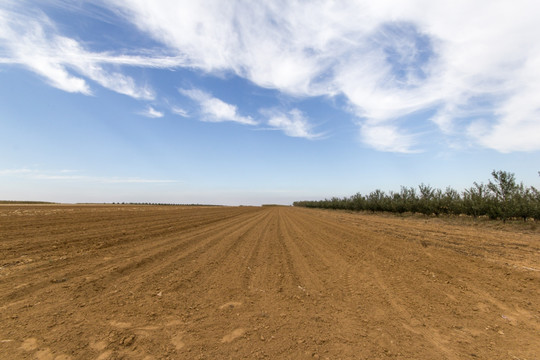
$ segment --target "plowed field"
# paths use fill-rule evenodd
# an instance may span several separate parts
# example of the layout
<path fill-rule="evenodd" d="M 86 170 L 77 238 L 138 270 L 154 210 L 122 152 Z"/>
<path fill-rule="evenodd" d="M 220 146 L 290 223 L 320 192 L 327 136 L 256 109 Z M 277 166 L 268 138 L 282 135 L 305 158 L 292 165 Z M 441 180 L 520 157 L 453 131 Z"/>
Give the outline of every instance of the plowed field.
<path fill-rule="evenodd" d="M 536 230 L 518 232 L 492 226 L 453 223 L 436 219 L 406 218 L 281 207 L 207 207 L 11 205 L 0 207 L 0 359 L 387 359 L 540 359 L 540 233 Z"/>

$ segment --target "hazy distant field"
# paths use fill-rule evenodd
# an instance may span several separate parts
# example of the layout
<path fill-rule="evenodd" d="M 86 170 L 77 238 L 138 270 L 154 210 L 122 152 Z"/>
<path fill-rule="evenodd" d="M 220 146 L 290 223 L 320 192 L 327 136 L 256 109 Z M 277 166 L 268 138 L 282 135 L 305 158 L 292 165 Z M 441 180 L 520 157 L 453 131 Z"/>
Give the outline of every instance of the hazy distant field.
<path fill-rule="evenodd" d="M 540 359 L 540 234 L 535 230 L 519 232 L 472 224 L 453 224 L 437 219 L 401 218 L 285 207 L 207 207 L 79 205 L 0 205 L 0 359 L 282 359 L 316 358 L 341 359 Z"/>

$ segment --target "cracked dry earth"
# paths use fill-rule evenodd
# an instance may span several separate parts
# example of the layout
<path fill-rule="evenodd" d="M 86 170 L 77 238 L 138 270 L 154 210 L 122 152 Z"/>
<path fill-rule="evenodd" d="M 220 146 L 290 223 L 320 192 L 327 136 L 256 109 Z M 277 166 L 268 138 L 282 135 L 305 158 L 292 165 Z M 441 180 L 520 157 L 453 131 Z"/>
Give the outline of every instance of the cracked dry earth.
<path fill-rule="evenodd" d="M 28 206 L 0 205 L 0 359 L 423 359 L 540 359 L 540 231 L 519 231 L 468 224 L 458 224 L 436 219 L 407 218 L 284 207 L 216 207 L 53 205 Z"/>

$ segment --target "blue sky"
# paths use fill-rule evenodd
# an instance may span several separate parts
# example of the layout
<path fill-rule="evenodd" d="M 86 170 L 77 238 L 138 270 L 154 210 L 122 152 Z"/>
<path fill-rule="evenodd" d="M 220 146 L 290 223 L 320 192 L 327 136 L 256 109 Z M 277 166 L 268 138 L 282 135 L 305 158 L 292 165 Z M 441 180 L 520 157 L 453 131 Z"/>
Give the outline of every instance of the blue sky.
<path fill-rule="evenodd" d="M 68 202 L 148 202 L 237 204 L 288 203 L 292 201 L 366 193 L 378 188 L 388 191 L 423 183 L 442 188 L 450 185 L 461 191 L 475 181 L 486 182 L 494 169 L 514 172 L 526 185 L 539 186 L 540 156 L 540 25 L 536 19 L 540 9 L 537 1 L 376 1 L 261 1 L 256 3 L 237 1 L 99 0 L 83 1 L 45 0 L 37 2 L 4 0 L 0 4 L 0 199 L 41 200 Z"/>

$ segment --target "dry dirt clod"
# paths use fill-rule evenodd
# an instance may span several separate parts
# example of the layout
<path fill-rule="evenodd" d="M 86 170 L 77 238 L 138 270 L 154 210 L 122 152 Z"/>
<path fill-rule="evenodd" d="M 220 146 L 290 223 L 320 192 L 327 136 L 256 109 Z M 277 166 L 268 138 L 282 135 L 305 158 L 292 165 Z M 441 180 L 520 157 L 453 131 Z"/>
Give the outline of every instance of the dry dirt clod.
<path fill-rule="evenodd" d="M 134 336 L 136 335 L 129 335 L 124 337 L 123 337 L 120 343 L 122 345 L 128 347 L 126 346 L 131 346 L 134 342 L 136 337 Z"/>

